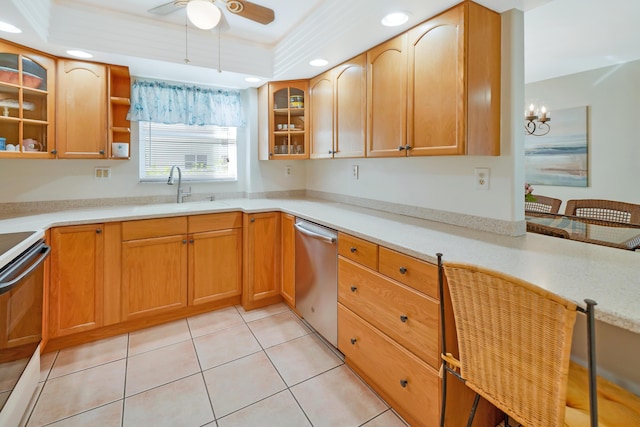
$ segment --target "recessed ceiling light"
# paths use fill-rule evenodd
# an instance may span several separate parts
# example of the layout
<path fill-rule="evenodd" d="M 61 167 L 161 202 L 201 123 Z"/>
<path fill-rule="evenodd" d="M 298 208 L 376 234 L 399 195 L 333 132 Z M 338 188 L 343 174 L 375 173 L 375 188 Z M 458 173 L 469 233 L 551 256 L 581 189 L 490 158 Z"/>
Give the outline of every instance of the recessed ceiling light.
<path fill-rule="evenodd" d="M 403 12 L 394 12 L 386 15 L 381 21 L 382 25 L 392 27 L 401 25 L 407 22 L 409 18 L 408 14 Z"/>
<path fill-rule="evenodd" d="M 310 60 L 310 65 L 317 67 L 319 67 L 324 66 L 328 64 L 328 62 L 327 60 L 318 58 L 311 61 Z"/>
<path fill-rule="evenodd" d="M 254 77 L 246 77 L 245 80 L 247 82 L 253 83 L 260 82 L 261 80 L 260 78 Z"/>
<path fill-rule="evenodd" d="M 87 59 L 87 58 L 91 58 L 94 56 L 93 55 L 87 52 L 79 50 L 67 50 L 66 53 L 70 55 L 75 57 Z"/>
<path fill-rule="evenodd" d="M 0 31 L 11 33 L 20 33 L 23 31 L 22 30 L 15 26 L 11 24 L 3 22 L 0 21 Z"/>

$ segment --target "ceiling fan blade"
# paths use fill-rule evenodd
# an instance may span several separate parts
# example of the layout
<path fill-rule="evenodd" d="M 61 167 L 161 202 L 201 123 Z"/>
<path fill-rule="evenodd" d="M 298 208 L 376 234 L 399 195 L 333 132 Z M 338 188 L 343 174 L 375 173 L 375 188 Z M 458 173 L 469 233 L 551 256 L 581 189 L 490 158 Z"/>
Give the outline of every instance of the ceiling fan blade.
<path fill-rule="evenodd" d="M 235 12 L 229 8 L 229 10 L 243 17 L 265 25 L 271 23 L 275 18 L 274 11 L 271 9 L 246 0 L 238 0 L 236 1 L 244 6 L 240 12 Z"/>
<path fill-rule="evenodd" d="M 158 15 L 167 15 L 172 13 L 176 11 L 181 7 L 185 6 L 188 1 L 172 1 L 150 9 L 146 12 Z"/>

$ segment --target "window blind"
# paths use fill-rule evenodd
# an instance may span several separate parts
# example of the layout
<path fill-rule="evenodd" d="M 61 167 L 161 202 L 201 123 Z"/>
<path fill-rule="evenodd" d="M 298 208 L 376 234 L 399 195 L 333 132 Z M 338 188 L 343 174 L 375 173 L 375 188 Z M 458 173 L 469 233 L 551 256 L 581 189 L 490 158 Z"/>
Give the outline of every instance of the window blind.
<path fill-rule="evenodd" d="M 210 125 L 200 126 L 180 124 L 164 124 L 152 122 L 139 122 L 140 163 L 140 181 L 166 181 L 172 166 L 177 165 L 182 169 L 182 179 L 188 181 L 204 181 L 237 180 L 237 148 L 236 143 L 237 129 L 233 127 L 223 127 Z"/>

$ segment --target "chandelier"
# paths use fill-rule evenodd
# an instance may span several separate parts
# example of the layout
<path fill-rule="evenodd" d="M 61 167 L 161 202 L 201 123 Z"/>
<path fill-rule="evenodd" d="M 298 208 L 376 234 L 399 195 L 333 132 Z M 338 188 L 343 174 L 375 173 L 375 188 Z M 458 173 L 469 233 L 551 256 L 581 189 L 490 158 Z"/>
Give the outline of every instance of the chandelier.
<path fill-rule="evenodd" d="M 532 103 L 528 110 L 525 114 L 525 124 L 524 126 L 526 134 L 534 136 L 543 136 L 549 133 L 550 127 L 548 123 L 551 119 L 550 116 L 550 112 L 548 112 L 544 106 L 540 108 L 540 116 Z"/>

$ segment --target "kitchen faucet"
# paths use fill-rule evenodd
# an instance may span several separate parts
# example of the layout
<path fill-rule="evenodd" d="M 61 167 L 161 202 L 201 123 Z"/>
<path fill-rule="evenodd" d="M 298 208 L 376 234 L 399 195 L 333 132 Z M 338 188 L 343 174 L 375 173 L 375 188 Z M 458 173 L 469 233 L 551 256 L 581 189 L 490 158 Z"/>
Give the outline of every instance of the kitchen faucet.
<path fill-rule="evenodd" d="M 174 184 L 173 172 L 174 174 L 174 169 L 178 169 L 178 181 L 177 196 L 177 200 L 176 198 L 177 203 L 184 203 L 184 197 L 187 197 L 191 195 L 190 190 L 184 191 L 181 187 L 181 181 L 182 177 L 181 168 L 174 164 L 171 168 L 169 176 L 167 183 L 169 186 Z"/>

